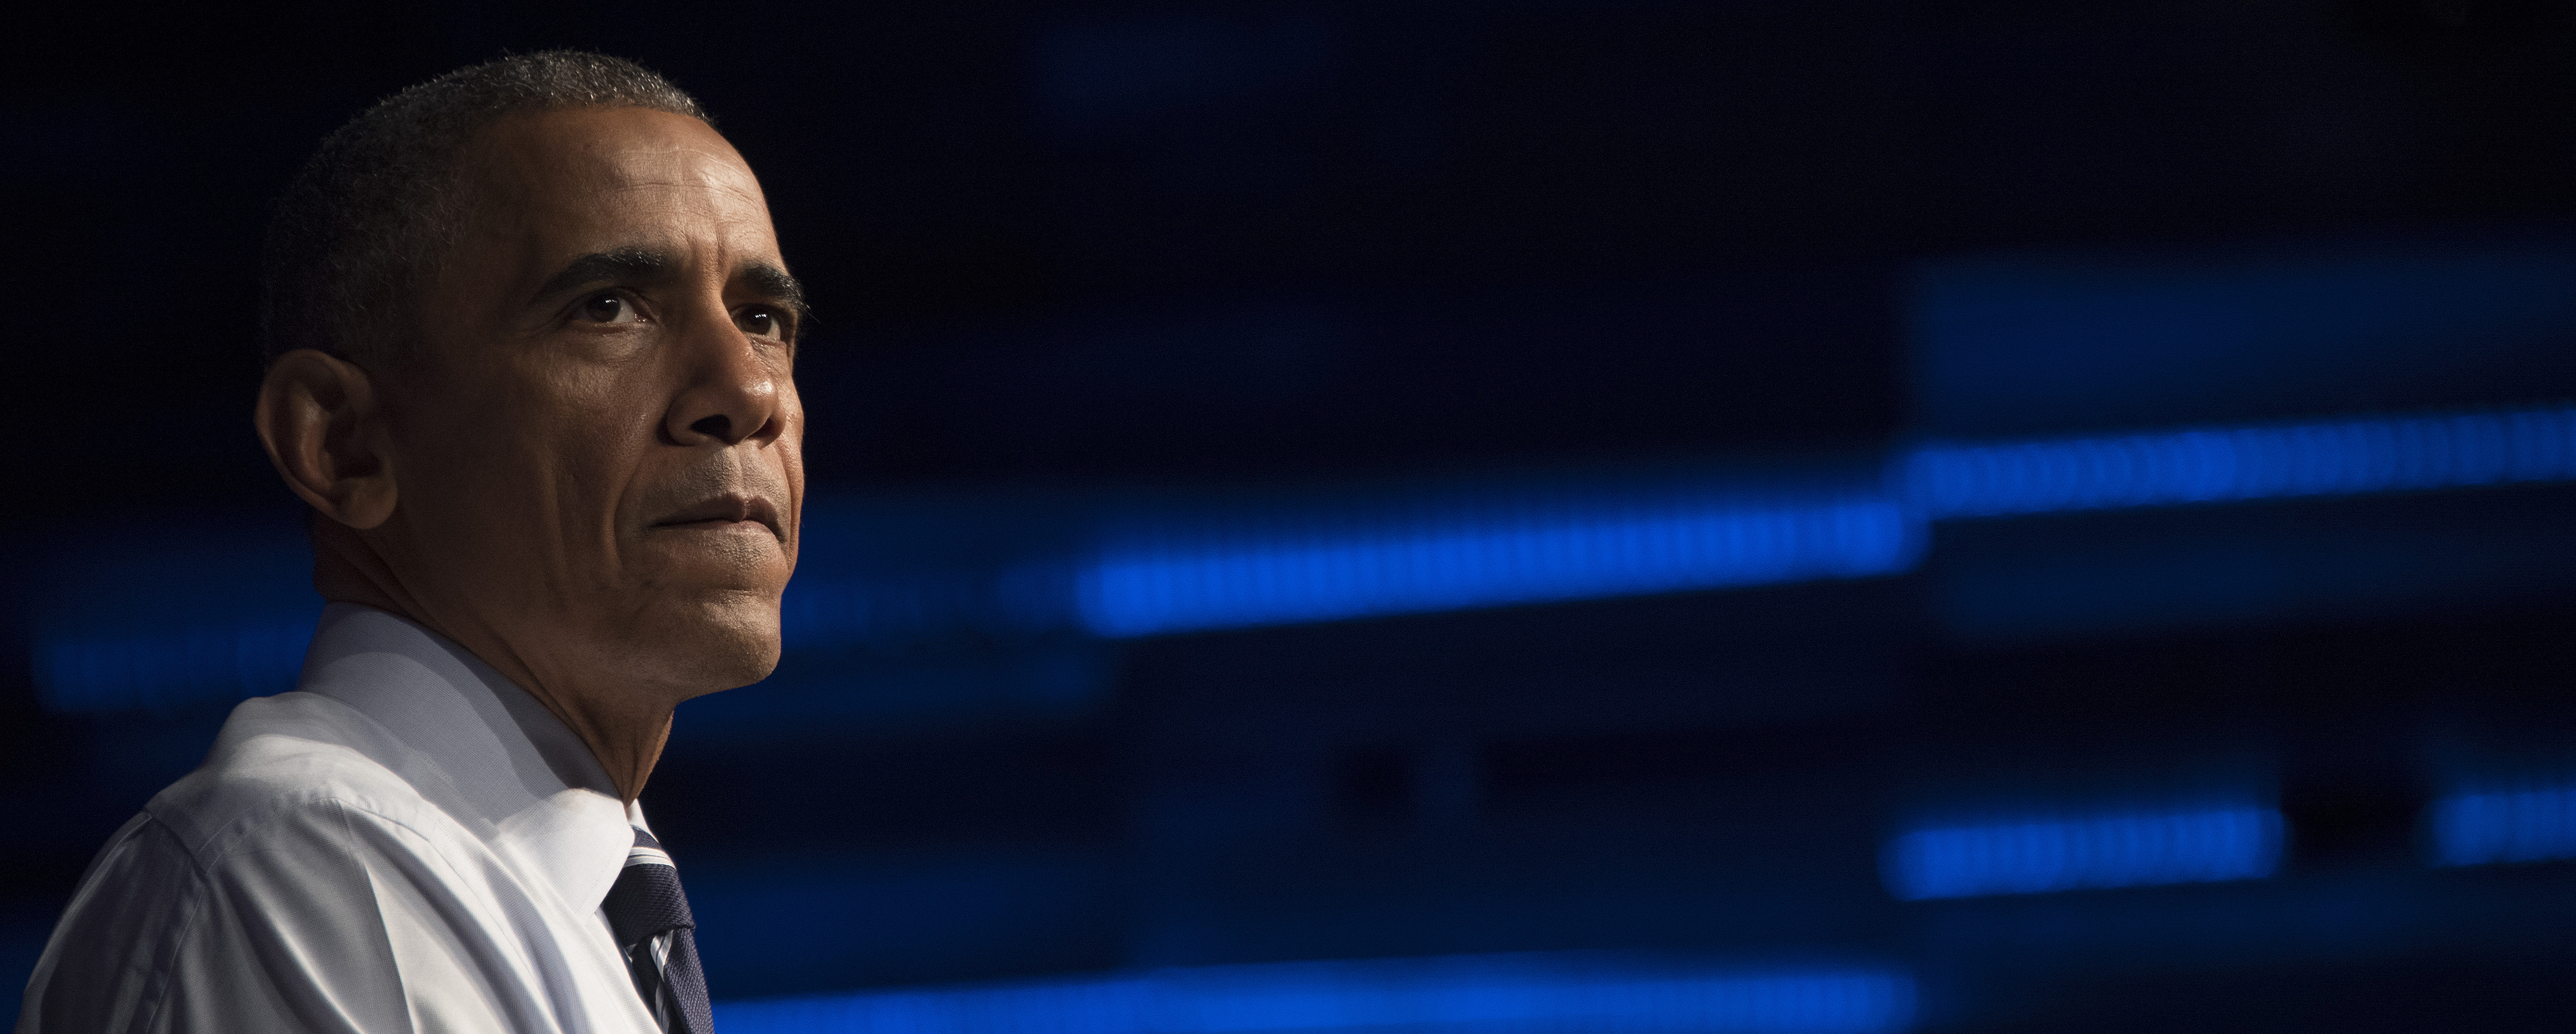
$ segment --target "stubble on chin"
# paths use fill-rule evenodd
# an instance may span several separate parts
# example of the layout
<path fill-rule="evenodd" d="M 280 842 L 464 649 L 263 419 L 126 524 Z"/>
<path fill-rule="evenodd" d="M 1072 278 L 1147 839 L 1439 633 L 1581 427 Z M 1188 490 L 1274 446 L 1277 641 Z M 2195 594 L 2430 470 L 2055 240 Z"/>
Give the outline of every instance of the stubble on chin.
<path fill-rule="evenodd" d="M 780 595 L 777 590 L 738 588 L 672 594 L 629 613 L 626 620 L 596 636 L 599 669 L 618 671 L 621 682 L 674 704 L 698 696 L 752 684 L 770 676 L 782 655 Z"/>

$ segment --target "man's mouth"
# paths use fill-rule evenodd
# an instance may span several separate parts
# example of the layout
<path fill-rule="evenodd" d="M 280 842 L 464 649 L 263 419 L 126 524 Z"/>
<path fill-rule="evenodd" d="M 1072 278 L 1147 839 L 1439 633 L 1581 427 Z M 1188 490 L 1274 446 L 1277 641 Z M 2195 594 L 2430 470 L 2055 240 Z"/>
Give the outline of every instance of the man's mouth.
<path fill-rule="evenodd" d="M 763 528 L 772 536 L 783 542 L 784 538 L 775 505 L 765 497 L 729 494 L 706 499 L 683 508 L 653 523 L 653 527 L 686 530 L 731 530 L 738 527 L 755 526 Z"/>

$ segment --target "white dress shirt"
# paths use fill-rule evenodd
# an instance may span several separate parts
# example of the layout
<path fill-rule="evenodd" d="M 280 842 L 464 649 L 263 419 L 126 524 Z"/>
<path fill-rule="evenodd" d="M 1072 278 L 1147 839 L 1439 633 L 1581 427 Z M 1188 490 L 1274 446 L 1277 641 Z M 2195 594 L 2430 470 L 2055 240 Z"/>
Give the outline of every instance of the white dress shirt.
<path fill-rule="evenodd" d="M 18 1023 L 19 1034 L 126 1032 L 470 1032 L 660 1034 L 630 979 L 599 907 L 643 825 L 583 742 L 535 699 L 458 645 L 384 611 L 338 604 L 325 610 L 296 691 L 242 702 L 231 714 L 203 766 L 157 795 L 97 855 L 31 976 Z"/>

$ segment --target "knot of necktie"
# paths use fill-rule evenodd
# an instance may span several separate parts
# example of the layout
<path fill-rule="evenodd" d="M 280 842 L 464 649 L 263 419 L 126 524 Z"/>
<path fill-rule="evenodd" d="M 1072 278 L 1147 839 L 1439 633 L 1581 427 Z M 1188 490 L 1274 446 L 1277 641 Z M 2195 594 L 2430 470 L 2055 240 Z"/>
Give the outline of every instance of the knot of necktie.
<path fill-rule="evenodd" d="M 633 848 L 601 906 L 617 945 L 627 959 L 630 976 L 657 1022 L 669 1034 L 712 1034 L 711 1009 L 694 943 L 695 924 L 673 862 L 650 833 L 637 828 Z"/>
<path fill-rule="evenodd" d="M 631 861 L 621 871 L 602 905 L 618 945 L 625 948 L 651 936 L 675 929 L 694 929 L 694 922 L 674 865 Z"/>

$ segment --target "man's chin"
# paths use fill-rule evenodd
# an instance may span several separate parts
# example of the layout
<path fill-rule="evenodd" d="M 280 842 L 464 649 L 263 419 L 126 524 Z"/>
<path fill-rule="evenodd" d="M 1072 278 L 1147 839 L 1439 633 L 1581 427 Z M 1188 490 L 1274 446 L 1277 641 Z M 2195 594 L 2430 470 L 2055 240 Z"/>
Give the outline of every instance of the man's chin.
<path fill-rule="evenodd" d="M 777 599 L 773 594 L 765 599 L 713 599 L 638 623 L 624 648 L 630 664 L 640 662 L 655 670 L 637 675 L 668 687 L 677 701 L 752 684 L 768 677 L 778 664 L 782 650 Z"/>

